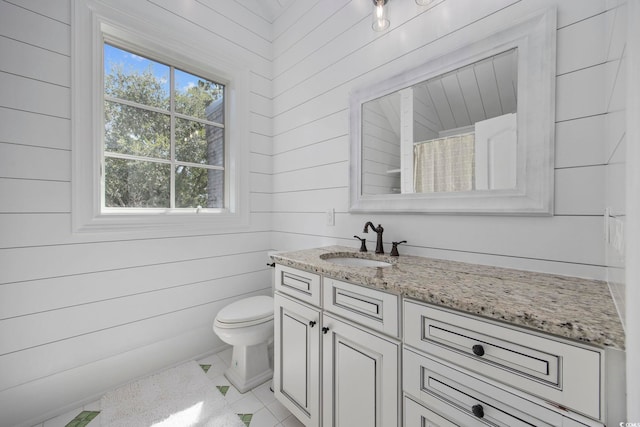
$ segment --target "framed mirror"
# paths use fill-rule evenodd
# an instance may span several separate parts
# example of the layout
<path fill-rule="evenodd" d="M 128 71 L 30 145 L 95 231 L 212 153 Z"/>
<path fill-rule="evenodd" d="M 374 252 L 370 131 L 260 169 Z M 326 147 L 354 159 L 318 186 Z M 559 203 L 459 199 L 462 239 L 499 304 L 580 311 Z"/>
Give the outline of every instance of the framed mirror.
<path fill-rule="evenodd" d="M 547 215 L 553 213 L 553 168 L 555 104 L 555 47 L 556 13 L 554 9 L 534 15 L 479 41 L 438 57 L 431 58 L 421 66 L 352 92 L 350 101 L 351 151 L 350 212 L 413 212 Z"/>

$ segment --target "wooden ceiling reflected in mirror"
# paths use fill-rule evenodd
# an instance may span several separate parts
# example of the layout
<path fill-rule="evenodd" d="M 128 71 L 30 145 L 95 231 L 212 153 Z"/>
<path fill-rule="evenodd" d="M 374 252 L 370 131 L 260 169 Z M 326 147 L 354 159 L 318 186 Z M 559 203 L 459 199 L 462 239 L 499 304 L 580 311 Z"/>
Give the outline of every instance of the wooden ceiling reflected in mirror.
<path fill-rule="evenodd" d="M 517 49 L 513 48 L 412 86 L 364 103 L 362 107 L 362 194 L 386 194 L 416 192 L 451 191 L 463 191 L 483 189 L 511 188 L 515 187 L 515 136 L 502 144 L 482 131 L 490 123 L 500 123 L 497 133 L 501 135 L 504 127 L 515 129 L 515 114 L 517 110 Z M 445 180 L 456 180 L 455 176 L 443 177 L 452 168 L 465 175 L 466 185 L 447 186 Z M 451 137 L 458 135 L 470 135 L 468 139 L 480 136 L 486 142 L 465 143 L 462 152 L 453 145 L 461 145 Z M 506 180 L 501 177 L 505 164 L 493 172 L 493 166 L 509 161 L 510 178 Z M 455 158 L 449 158 L 452 149 L 461 156 Z M 419 176 L 428 180 L 429 184 L 421 185 Z M 511 115 L 500 121 L 490 119 L 506 115 Z M 476 131 L 477 122 L 482 122 L 479 136 Z M 489 174 L 484 179 L 476 174 Z M 414 185 L 408 184 L 413 175 Z M 492 136 L 496 133 L 494 125 L 491 132 Z M 477 152 L 482 147 L 487 153 Z M 408 158 L 413 160 L 406 162 L 400 161 Z"/>
<path fill-rule="evenodd" d="M 350 212 L 432 212 L 545 215 L 551 214 L 553 206 L 553 155 L 555 104 L 555 35 L 556 9 L 550 9 L 533 15 L 481 40 L 427 60 L 423 65 L 352 92 L 350 103 L 351 149 Z"/>

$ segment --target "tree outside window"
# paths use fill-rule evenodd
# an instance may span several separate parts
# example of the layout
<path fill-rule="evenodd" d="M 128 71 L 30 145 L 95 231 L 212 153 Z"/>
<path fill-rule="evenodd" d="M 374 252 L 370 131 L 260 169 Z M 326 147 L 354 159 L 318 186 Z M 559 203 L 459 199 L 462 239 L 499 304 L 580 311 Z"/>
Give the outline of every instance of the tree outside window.
<path fill-rule="evenodd" d="M 225 168 L 225 118 L 224 85 L 105 43 L 104 50 L 104 208 L 224 208 Z"/>

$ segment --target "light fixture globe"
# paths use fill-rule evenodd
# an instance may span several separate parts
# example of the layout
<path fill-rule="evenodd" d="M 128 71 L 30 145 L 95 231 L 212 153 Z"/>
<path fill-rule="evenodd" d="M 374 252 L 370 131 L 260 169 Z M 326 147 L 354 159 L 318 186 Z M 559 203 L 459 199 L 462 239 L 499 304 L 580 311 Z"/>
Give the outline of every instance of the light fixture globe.
<path fill-rule="evenodd" d="M 372 29 L 378 32 L 383 31 L 389 27 L 390 23 L 388 17 L 388 13 L 387 6 L 388 0 L 372 0 L 374 7 L 372 15 Z"/>

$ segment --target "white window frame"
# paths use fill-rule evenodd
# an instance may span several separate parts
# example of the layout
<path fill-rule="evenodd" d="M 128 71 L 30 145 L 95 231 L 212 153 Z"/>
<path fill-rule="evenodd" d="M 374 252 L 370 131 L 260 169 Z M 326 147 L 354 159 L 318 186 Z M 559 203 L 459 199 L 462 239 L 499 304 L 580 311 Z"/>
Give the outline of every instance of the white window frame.
<path fill-rule="evenodd" d="M 162 213 L 166 211 L 179 209 L 188 211 L 193 209 L 175 207 L 176 196 L 175 167 L 179 165 L 210 170 L 223 170 L 225 175 L 223 194 L 223 208 L 201 208 L 196 211 L 200 213 L 220 213 L 225 211 L 228 204 L 229 195 L 228 182 L 226 171 L 229 163 L 229 143 L 227 127 L 224 123 L 217 123 L 209 120 L 183 114 L 175 110 L 175 90 L 174 83 L 176 70 L 181 71 L 225 87 L 223 98 L 223 112 L 227 112 L 228 106 L 226 94 L 226 86 L 230 83 L 218 76 L 201 71 L 197 73 L 191 69 L 191 64 L 176 63 L 175 59 L 169 58 L 164 55 L 157 57 L 155 52 L 150 52 L 143 48 L 133 45 L 127 41 L 113 38 L 108 34 L 104 34 L 103 41 L 103 54 L 105 45 L 108 44 L 117 49 L 126 51 L 167 67 L 170 74 L 170 82 L 169 95 L 171 100 L 169 109 L 158 108 L 148 105 L 140 104 L 130 100 L 109 96 L 104 93 L 103 99 L 110 102 L 135 108 L 139 110 L 151 111 L 166 116 L 173 122 L 178 119 L 213 126 L 224 129 L 224 148 L 223 152 L 224 160 L 222 166 L 193 163 L 179 160 L 172 154 L 169 158 L 149 157 L 107 151 L 103 143 L 101 195 L 102 195 L 102 211 L 106 213 L 115 213 L 127 211 L 136 213 L 139 209 L 146 213 Z M 106 193 L 106 188 L 105 184 L 106 176 L 105 168 L 106 158 L 114 158 L 170 165 L 171 187 L 170 208 L 158 208 L 146 207 L 142 208 L 122 207 L 107 207 L 105 203 Z M 177 126 L 172 126 L 170 142 L 171 146 L 171 153 L 175 153 Z M 103 71 L 103 79 L 105 75 Z"/>
<path fill-rule="evenodd" d="M 200 46 L 179 31 L 171 31 L 90 0 L 75 0 L 72 12 L 72 230 L 78 233 L 88 232 L 125 231 L 129 233 L 163 231 L 209 231 L 245 228 L 249 225 L 248 200 L 248 127 L 249 69 L 228 59 L 209 44 Z M 104 208 L 101 169 L 103 161 L 104 115 L 104 84 L 103 49 L 105 40 L 127 49 L 136 51 L 184 70 L 225 84 L 225 151 L 229 157 L 225 165 L 225 209 L 204 209 Z"/>

